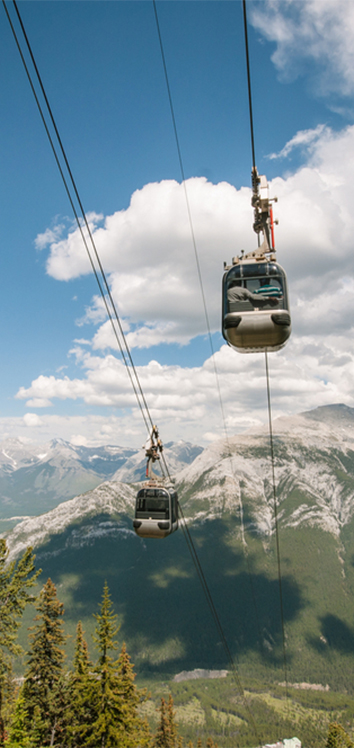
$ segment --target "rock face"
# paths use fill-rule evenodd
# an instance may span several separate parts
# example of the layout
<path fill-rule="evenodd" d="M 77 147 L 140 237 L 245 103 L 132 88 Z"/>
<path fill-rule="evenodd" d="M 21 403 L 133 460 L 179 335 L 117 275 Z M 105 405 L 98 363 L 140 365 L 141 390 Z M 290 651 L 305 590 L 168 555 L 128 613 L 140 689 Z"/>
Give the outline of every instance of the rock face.
<path fill-rule="evenodd" d="M 174 676 L 173 681 L 178 683 L 184 681 L 200 679 L 210 679 L 223 678 L 227 677 L 229 670 L 211 670 L 199 669 L 195 669 L 192 671 L 183 671 Z"/>
<path fill-rule="evenodd" d="M 354 513 L 354 409 L 339 405 L 320 408 L 294 417 L 277 419 L 274 424 L 275 475 L 279 522 L 281 526 L 296 528 L 301 526 L 318 527 L 339 538 L 342 528 L 350 522 Z M 269 437 L 264 429 L 253 435 L 248 433 L 230 438 L 228 442 L 218 441 L 206 449 L 187 467 L 178 476 L 178 486 L 181 497 L 186 496 L 186 510 L 188 515 L 200 520 L 219 518 L 226 514 L 237 515 L 240 521 L 241 533 L 246 527 L 261 536 L 271 535 L 274 531 L 274 501 Z"/>
<path fill-rule="evenodd" d="M 191 464 L 194 460 L 204 449 L 183 441 L 178 442 L 170 442 L 165 445 L 164 450 L 164 455 L 171 475 L 174 476 L 185 466 Z M 142 450 L 130 457 L 123 466 L 119 468 L 113 476 L 113 480 L 117 480 L 130 483 L 144 480 L 146 468 L 146 461 Z M 156 472 L 159 472 L 157 467 Z"/>
<path fill-rule="evenodd" d="M 133 514 L 135 502 L 135 492 L 130 486 L 116 482 L 105 482 L 92 491 L 62 503 L 49 512 L 38 517 L 30 517 L 25 519 L 14 528 L 8 537 L 8 543 L 10 551 L 9 558 L 16 557 L 29 546 L 36 548 L 43 546 L 50 538 L 59 535 L 72 526 L 72 537 L 71 546 L 82 547 L 92 542 L 99 537 L 119 532 L 133 532 L 132 528 L 120 523 L 120 515 Z M 104 515 L 104 521 L 97 522 L 95 517 Z M 80 531 L 81 522 L 85 522 L 85 532 Z M 92 520 L 91 526 L 87 527 L 87 520 Z M 109 521 L 110 517 L 114 518 L 114 522 Z"/>

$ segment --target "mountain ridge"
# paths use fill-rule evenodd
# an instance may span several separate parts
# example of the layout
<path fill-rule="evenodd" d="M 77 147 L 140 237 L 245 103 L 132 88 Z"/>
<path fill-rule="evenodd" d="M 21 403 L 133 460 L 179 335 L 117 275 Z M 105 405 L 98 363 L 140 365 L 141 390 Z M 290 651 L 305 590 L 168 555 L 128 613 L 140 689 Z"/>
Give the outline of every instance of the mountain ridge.
<path fill-rule="evenodd" d="M 274 431 L 275 473 L 279 505 L 278 518 L 279 524 L 293 529 L 302 525 L 315 526 L 339 538 L 343 527 L 350 522 L 354 514 L 354 409 L 346 408 L 345 415 L 352 427 L 351 431 L 334 429 L 332 416 L 334 411 L 331 405 L 329 424 L 320 419 L 320 414 L 329 412 L 327 407 L 314 410 L 315 418 L 309 413 L 277 419 Z M 244 535 L 246 514 L 249 522 L 249 530 L 268 539 L 274 532 L 274 513 L 271 463 L 269 457 L 269 436 L 262 431 L 257 434 L 246 433 L 214 442 L 197 455 L 194 460 L 175 475 L 175 484 L 188 522 L 211 520 L 227 515 L 234 515 L 240 523 L 240 536 Z M 95 488 L 68 501 L 59 503 L 55 509 L 44 514 L 42 518 L 25 518 L 7 537 L 12 552 L 12 541 L 22 535 L 28 537 L 28 544 L 37 545 L 30 537 L 36 526 L 45 524 L 45 532 L 39 531 L 38 537 L 45 539 L 50 534 L 49 529 L 56 534 L 70 525 L 70 512 L 76 519 L 82 510 L 82 516 L 86 516 L 85 503 L 93 513 L 97 497 L 97 513 L 103 511 L 105 501 L 108 514 L 131 517 L 133 513 L 135 489 L 125 481 L 115 479 L 118 475 L 139 476 L 146 461 L 136 452 L 114 475 L 113 481 L 105 481 Z M 177 443 L 178 450 L 193 452 L 188 445 Z M 285 502 L 296 493 L 297 497 L 288 510 Z M 247 511 L 243 504 L 243 497 L 246 497 Z"/>
<path fill-rule="evenodd" d="M 111 445 L 96 447 L 75 446 L 61 439 L 57 439 L 41 444 L 25 444 L 19 439 L 12 438 L 0 442 L 0 518 L 4 520 L 23 515 L 30 516 L 40 514 L 53 508 L 64 500 L 72 498 L 94 488 L 107 479 L 121 481 L 123 476 L 129 483 L 144 478 L 146 461 L 142 450 Z M 184 442 L 172 443 L 167 444 L 165 452 L 169 460 L 172 472 L 187 464 L 203 448 Z"/>

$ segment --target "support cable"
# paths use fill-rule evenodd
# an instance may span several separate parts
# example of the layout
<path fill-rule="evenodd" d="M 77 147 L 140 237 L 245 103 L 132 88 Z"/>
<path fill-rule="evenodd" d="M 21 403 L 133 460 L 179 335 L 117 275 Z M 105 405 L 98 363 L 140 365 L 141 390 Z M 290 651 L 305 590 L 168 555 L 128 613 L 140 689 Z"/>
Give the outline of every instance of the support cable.
<path fill-rule="evenodd" d="M 180 145 L 172 97 L 164 49 L 157 10 L 156 0 L 153 0 L 153 5 L 158 36 L 165 79 L 173 127 L 180 169 L 188 216 L 197 271 L 208 335 L 212 358 L 214 373 L 216 381 L 219 402 L 223 420 L 225 437 L 228 440 L 225 415 L 217 367 L 215 360 L 215 353 L 212 338 L 211 329 L 204 288 L 200 263 L 190 205 L 181 150 Z"/>
<path fill-rule="evenodd" d="M 280 609 L 282 636 L 283 661 L 286 689 L 286 699 L 289 700 L 288 685 L 287 663 L 286 650 L 285 633 L 284 612 L 282 586 L 281 561 L 280 551 L 279 532 L 278 513 L 276 489 L 275 470 L 275 460 L 274 445 L 272 423 L 271 398 L 270 393 L 270 382 L 268 362 L 268 352 L 265 350 L 265 360 L 266 374 L 269 432 L 272 476 L 273 499 L 276 547 L 279 591 Z"/>
<path fill-rule="evenodd" d="M 218 372 L 215 360 L 215 353 L 212 339 L 211 330 L 201 270 L 191 211 L 179 138 L 178 133 L 167 67 L 157 9 L 156 0 L 153 0 L 153 5 L 163 67 L 175 139 L 185 198 L 198 276 L 212 357 L 213 365 L 224 429 L 224 432 L 230 458 L 231 471 L 236 484 L 232 461 L 231 449 L 227 430 Z M 178 501 L 180 515 L 183 520 L 182 529 L 194 564 L 218 632 L 240 694 L 244 701 L 257 740 L 261 746 L 252 713 L 246 700 L 243 687 L 233 658 L 223 631 L 222 625 L 216 609 L 192 538 L 181 506 Z M 258 625 L 258 613 L 250 573 L 248 556 L 246 553 L 247 565 L 251 586 L 251 592 L 255 607 Z M 242 510 L 240 506 L 240 515 L 242 523 Z M 161 460 L 164 461 L 164 455 Z"/>
<path fill-rule="evenodd" d="M 183 520 L 182 529 L 195 567 L 217 630 L 225 653 L 230 665 L 231 671 L 246 710 L 255 736 L 259 746 L 262 747 L 262 742 L 258 733 L 254 717 L 252 712 L 241 681 L 234 658 L 231 652 L 218 614 L 207 582 L 201 566 L 199 558 L 189 530 L 188 525 L 181 506 L 179 505 L 179 510 Z"/>
<path fill-rule="evenodd" d="M 243 12 L 244 28 L 244 32 L 246 55 L 247 78 L 248 84 L 249 115 L 250 123 L 251 146 L 252 152 L 252 162 L 253 170 L 256 170 L 255 148 L 254 128 L 253 123 L 252 95 L 251 88 L 250 63 L 248 37 L 247 15 L 246 8 L 246 0 L 243 0 Z"/>
<path fill-rule="evenodd" d="M 272 480 L 274 515 L 276 543 L 277 567 L 278 574 L 279 594 L 282 640 L 284 674 L 286 686 L 286 697 L 287 703 L 289 698 L 288 691 L 288 680 L 286 650 L 285 635 L 284 614 L 280 552 L 279 533 L 275 472 L 274 444 L 273 437 L 269 375 L 268 358 L 268 353 L 266 349 L 265 356 L 267 391 L 268 413 Z M 247 20 L 246 0 L 243 0 L 243 8 L 244 30 L 247 72 L 249 107 L 250 131 L 251 138 L 252 160 L 252 181 L 257 177 L 257 173 L 255 155 L 255 144 L 253 118 L 251 83 Z M 258 232 L 258 245 L 260 240 Z"/>
<path fill-rule="evenodd" d="M 7 9 L 5 0 L 2 0 L 5 11 L 31 87 L 43 123 L 66 191 L 82 238 L 90 261 L 111 326 L 129 376 L 146 428 L 149 434 L 153 423 L 149 410 L 122 326 L 95 243 L 79 194 L 57 126 L 54 117 L 34 56 L 16 1 L 12 0 L 26 44 L 54 130 L 77 202 L 79 206 L 94 255 L 96 259 L 106 292 L 105 293 L 92 257 L 83 229 L 82 222 L 77 213 L 67 180 L 64 175 L 53 139 L 50 134 L 43 110 L 38 98 L 32 78 L 24 57 L 19 40 Z M 123 343 L 123 347 L 113 320 L 116 320 Z M 111 309 L 107 301 L 107 296 L 110 303 Z"/>

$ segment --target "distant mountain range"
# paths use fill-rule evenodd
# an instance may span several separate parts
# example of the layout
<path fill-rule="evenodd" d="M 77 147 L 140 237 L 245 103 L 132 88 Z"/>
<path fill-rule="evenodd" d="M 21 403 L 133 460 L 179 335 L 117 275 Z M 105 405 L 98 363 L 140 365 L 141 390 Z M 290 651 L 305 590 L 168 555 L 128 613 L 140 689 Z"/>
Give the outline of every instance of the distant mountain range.
<path fill-rule="evenodd" d="M 103 584 L 107 579 L 121 624 L 121 638 L 125 639 L 139 669 L 172 673 L 195 668 L 221 669 L 229 667 L 181 530 L 165 540 L 140 540 L 132 530 L 135 487 L 123 482 L 121 477 L 140 478 L 137 454 L 130 454 L 109 480 L 37 517 L 21 521 L 8 535 L 9 548 L 14 555 L 30 544 L 36 548 L 38 565 L 43 568 L 43 578 L 53 577 L 65 606 L 68 633 L 72 633 L 79 617 L 89 633 L 93 627 L 92 615 L 100 600 Z M 331 688 L 351 688 L 354 652 L 354 409 L 335 404 L 274 422 L 275 460 L 287 666 L 290 682 L 329 683 Z M 202 451 L 190 446 L 169 446 L 181 468 L 176 474 L 176 487 L 227 641 L 239 664 L 251 673 L 284 681 L 278 572 L 274 527 L 273 489 L 267 429 L 262 429 L 257 433 L 247 433 L 214 443 Z"/>
<path fill-rule="evenodd" d="M 92 448 L 75 446 L 62 440 L 57 439 L 41 445 L 24 444 L 21 440 L 12 438 L 0 442 L 0 520 L 23 515 L 33 516 L 47 511 L 61 503 L 97 486 L 105 480 L 123 480 L 127 482 L 141 481 L 144 477 L 146 461 L 142 450 L 112 446 L 105 446 Z M 184 442 L 168 443 L 164 449 L 172 475 L 191 462 L 203 449 Z"/>

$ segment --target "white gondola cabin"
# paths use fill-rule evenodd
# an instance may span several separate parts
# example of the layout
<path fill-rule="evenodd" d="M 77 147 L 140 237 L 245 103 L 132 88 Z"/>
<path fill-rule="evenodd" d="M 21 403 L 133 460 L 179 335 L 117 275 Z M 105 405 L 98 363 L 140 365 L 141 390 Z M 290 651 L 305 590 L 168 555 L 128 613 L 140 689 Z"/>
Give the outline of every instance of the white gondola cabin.
<path fill-rule="evenodd" d="M 234 258 L 232 266 L 225 269 L 223 280 L 223 311 L 222 330 L 223 336 L 230 346 L 240 352 L 277 351 L 284 346 L 291 333 L 291 323 L 289 307 L 286 274 L 282 267 L 274 261 L 263 259 L 253 259 L 249 257 Z"/>
<path fill-rule="evenodd" d="M 178 499 L 176 491 L 171 487 L 154 486 L 150 485 L 139 490 L 136 498 L 135 515 L 133 522 L 134 531 L 141 537 L 148 538 L 163 538 L 172 533 L 178 529 Z"/>

